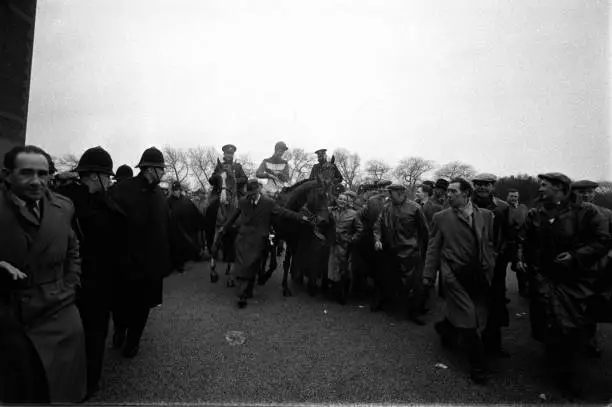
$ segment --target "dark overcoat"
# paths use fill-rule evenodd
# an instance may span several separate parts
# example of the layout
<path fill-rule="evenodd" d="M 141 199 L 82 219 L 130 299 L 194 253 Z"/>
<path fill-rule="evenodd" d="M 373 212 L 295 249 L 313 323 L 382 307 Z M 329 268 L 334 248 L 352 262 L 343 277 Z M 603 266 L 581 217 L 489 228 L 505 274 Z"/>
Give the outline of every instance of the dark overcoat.
<path fill-rule="evenodd" d="M 552 211 L 548 211 L 543 207 L 530 209 L 521 232 L 518 257 L 528 266 L 530 294 L 530 319 L 534 338 L 545 343 L 549 343 L 559 340 L 562 336 L 582 329 L 588 320 L 585 312 L 586 304 L 595 294 L 594 283 L 599 278 L 602 270 L 597 264 L 608 255 L 610 240 L 607 221 L 595 206 L 587 203 L 575 204 L 564 202 Z M 565 252 L 571 253 L 573 259 L 570 265 L 559 264 L 555 260 L 558 255 Z"/>
<path fill-rule="evenodd" d="M 118 254 L 121 264 L 120 269 L 118 298 L 119 304 L 130 306 L 137 304 L 152 307 L 162 303 L 163 285 L 163 278 L 172 272 L 170 229 L 170 217 L 165 197 L 160 187 L 150 185 L 144 177 L 140 175 L 115 185 L 111 190 L 111 196 L 127 216 L 127 220 L 119 230 L 117 238 L 121 240 L 121 249 Z"/>
<path fill-rule="evenodd" d="M 0 189 L 0 258 L 27 274 L 27 279 L 12 282 L 2 290 L 10 294 L 10 300 L 0 307 L 12 307 L 12 310 L 2 310 L 5 315 L 13 313 L 36 350 L 45 370 L 49 387 L 49 394 L 51 402 L 81 402 L 86 395 L 86 365 L 84 336 L 80 316 L 75 304 L 75 293 L 80 281 L 80 265 L 78 241 L 71 226 L 74 210 L 72 203 L 66 198 L 47 191 L 40 201 L 41 221 L 31 214 L 19 200 L 5 188 Z M 10 334 L 10 330 L 2 330 L 0 335 Z"/>
<path fill-rule="evenodd" d="M 493 215 L 490 211 L 473 206 L 473 226 L 456 213 L 455 209 L 449 208 L 437 213 L 433 217 L 423 276 L 434 282 L 438 269 L 444 286 L 445 312 L 449 321 L 457 328 L 484 328 L 488 314 L 488 295 L 494 271 L 495 261 Z"/>
<path fill-rule="evenodd" d="M 256 274 L 261 266 L 261 262 L 269 235 L 273 217 L 277 217 L 276 222 L 298 222 L 302 219 L 300 214 L 283 208 L 261 194 L 258 203 L 254 206 L 249 199 L 240 199 L 238 208 L 234 214 L 224 225 L 224 230 L 234 225 L 237 231 L 235 244 L 236 260 L 236 265 L 234 269 L 234 275 L 239 278 L 250 280 L 255 278 Z"/>

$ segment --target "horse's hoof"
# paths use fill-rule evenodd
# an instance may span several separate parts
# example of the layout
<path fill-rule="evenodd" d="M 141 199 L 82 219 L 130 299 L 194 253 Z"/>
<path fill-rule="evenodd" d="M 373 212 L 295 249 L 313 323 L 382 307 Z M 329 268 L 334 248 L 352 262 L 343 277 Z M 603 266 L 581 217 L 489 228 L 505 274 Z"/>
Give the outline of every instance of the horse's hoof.
<path fill-rule="evenodd" d="M 217 283 L 219 279 L 219 278 L 218 274 L 212 274 L 211 273 L 210 278 L 211 283 Z"/>

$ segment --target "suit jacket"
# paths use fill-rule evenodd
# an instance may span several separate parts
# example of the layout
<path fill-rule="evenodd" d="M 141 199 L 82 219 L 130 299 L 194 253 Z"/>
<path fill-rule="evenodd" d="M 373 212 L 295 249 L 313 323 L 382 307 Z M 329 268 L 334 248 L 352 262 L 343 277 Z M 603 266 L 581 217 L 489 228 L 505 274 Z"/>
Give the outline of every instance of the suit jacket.
<path fill-rule="evenodd" d="M 27 280 L 10 282 L 7 288 L 3 283 L 2 291 L 8 290 L 19 307 L 19 317 L 24 325 L 33 324 L 38 320 L 47 318 L 75 302 L 75 291 L 80 282 L 80 265 L 78 240 L 71 226 L 74 208 L 70 200 L 47 190 L 40 202 L 42 221 L 37 220 L 6 188 L 0 188 L 0 259 L 6 261 L 28 275 Z"/>
<path fill-rule="evenodd" d="M 432 222 L 433 216 L 434 214 L 443 210 L 443 206 L 436 203 L 434 199 L 430 199 L 426 203 L 422 205 L 423 211 L 423 212 L 430 227 Z"/>

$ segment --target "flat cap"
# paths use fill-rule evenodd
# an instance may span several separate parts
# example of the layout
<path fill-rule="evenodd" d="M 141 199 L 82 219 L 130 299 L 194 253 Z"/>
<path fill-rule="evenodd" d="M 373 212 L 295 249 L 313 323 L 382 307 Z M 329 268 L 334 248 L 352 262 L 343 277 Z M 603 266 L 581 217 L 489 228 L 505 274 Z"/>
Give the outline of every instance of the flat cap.
<path fill-rule="evenodd" d="M 551 182 L 557 183 L 561 183 L 569 186 L 572 182 L 570 178 L 565 175 L 561 173 L 556 172 L 552 172 L 550 173 L 540 174 L 539 173 L 538 178 L 550 181 Z"/>
<path fill-rule="evenodd" d="M 275 144 L 275 150 L 282 149 L 284 150 L 288 150 L 288 148 L 285 142 L 281 141 L 280 141 Z"/>
<path fill-rule="evenodd" d="M 497 178 L 495 175 L 488 173 L 480 173 L 475 176 L 472 180 L 472 182 L 484 182 L 493 183 L 497 182 Z"/>
<path fill-rule="evenodd" d="M 435 187 L 435 183 L 432 181 L 424 181 L 423 180 L 422 185 L 430 186 L 429 187 L 433 188 Z"/>
<path fill-rule="evenodd" d="M 406 190 L 406 187 L 403 185 L 395 183 L 394 183 L 386 187 L 390 191 L 396 190 L 397 191 L 402 191 Z"/>
<path fill-rule="evenodd" d="M 227 144 L 222 147 L 222 151 L 225 153 L 233 154 L 237 150 L 236 146 L 235 146 L 231 144 Z"/>
<path fill-rule="evenodd" d="M 571 183 L 571 189 L 574 190 L 595 189 L 599 187 L 599 184 L 593 181 L 587 180 L 582 180 Z"/>
<path fill-rule="evenodd" d="M 435 188 L 440 188 L 445 190 L 448 189 L 449 183 L 450 182 L 445 179 L 441 178 L 437 180 L 434 185 Z"/>
<path fill-rule="evenodd" d="M 316 155 L 324 153 L 328 150 L 326 149 L 318 149 L 320 150 L 316 150 L 315 153 L 316 154 L 318 154 Z"/>

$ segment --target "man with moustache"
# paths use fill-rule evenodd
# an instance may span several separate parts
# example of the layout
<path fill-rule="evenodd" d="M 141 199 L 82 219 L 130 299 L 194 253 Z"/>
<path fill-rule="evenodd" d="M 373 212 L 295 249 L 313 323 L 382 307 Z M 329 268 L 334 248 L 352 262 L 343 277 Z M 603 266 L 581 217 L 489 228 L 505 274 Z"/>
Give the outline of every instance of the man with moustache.
<path fill-rule="evenodd" d="M 113 274 L 117 268 L 114 255 L 118 249 L 115 245 L 115 236 L 125 218 L 125 213 L 106 195 L 113 175 L 113 164 L 111 156 L 102 147 L 93 147 L 83 153 L 75 170 L 79 175 L 79 181 L 58 188 L 58 193 L 70 198 L 75 207 L 75 215 L 73 227 L 79 239 L 82 264 L 81 286 L 77 293 L 77 304 L 84 328 L 87 362 L 88 398 L 97 392 L 101 375 L 112 302 Z"/>
<path fill-rule="evenodd" d="M 509 353 L 503 349 L 502 342 L 501 327 L 509 327 L 509 317 L 506 298 L 506 282 L 507 266 L 515 257 L 515 252 L 508 252 L 507 237 L 509 226 L 509 205 L 504 201 L 494 196 L 493 192 L 498 178 L 494 174 L 483 173 L 475 176 L 472 180 L 475 190 L 471 201 L 478 207 L 492 212 L 494 216 L 494 237 L 495 251 L 497 255 L 491 288 L 490 298 L 491 302 L 489 309 L 489 318 L 487 322 L 487 327 L 483 333 L 483 341 L 486 349 L 492 356 L 509 357 Z"/>
<path fill-rule="evenodd" d="M 170 229 L 170 217 L 165 196 L 158 185 L 165 173 L 165 164 L 162 152 L 154 147 L 145 150 L 137 167 L 141 169 L 138 175 L 116 185 L 112 191 L 112 197 L 126 215 L 127 219 L 118 232 L 120 243 L 119 257 L 121 261 L 113 317 L 114 325 L 113 346 L 118 349 L 122 348 L 123 357 L 131 358 L 137 355 L 141 338 L 148 319 L 150 309 L 162 303 L 163 279 L 171 273 L 172 269 Z"/>
<path fill-rule="evenodd" d="M 545 346 L 552 373 L 559 387 L 573 397 L 581 397 L 582 389 L 575 374 L 575 359 L 583 343 L 585 326 L 589 321 L 585 311 L 587 302 L 594 296 L 593 284 L 599 274 L 595 264 L 608 253 L 610 237 L 606 220 L 594 205 L 584 202 L 573 202 L 570 192 L 571 180 L 565 175 L 558 172 L 538 175 L 540 182 L 539 192 L 541 205 L 530 210 L 521 232 L 516 267 L 521 271 L 530 273 L 530 317 L 532 336 Z"/>
<path fill-rule="evenodd" d="M 50 178 L 49 168 L 50 158 L 45 151 L 35 146 L 18 146 L 9 151 L 4 158 L 5 184 L 0 189 L 0 296 L 0 315 L 6 322 L 0 330 L 0 338 L 5 346 L 20 337 L 18 345 L 0 349 L 2 363 L 6 363 L 6 358 L 24 357 L 11 367 L 1 366 L 2 385 L 7 385 L 6 375 L 19 376 L 24 365 L 29 373 L 21 378 L 31 383 L 17 383 L 18 387 L 28 386 L 31 393 L 9 394 L 9 399 L 18 396 L 16 401 L 63 403 L 77 403 L 83 401 L 87 391 L 85 345 L 82 323 L 75 302 L 81 271 L 78 240 L 71 226 L 75 208 L 70 200 L 49 190 L 47 184 Z M 3 388 L 4 393 L 19 392 L 19 388 Z M 44 370 L 47 384 L 40 376 L 40 364 Z"/>
<path fill-rule="evenodd" d="M 488 298 L 495 264 L 493 214 L 472 204 L 473 186 L 465 179 L 458 178 L 452 180 L 448 186 L 449 208 L 434 214 L 423 276 L 423 282 L 426 287 L 432 287 L 438 273 L 444 287 L 445 319 L 441 322 L 436 323 L 435 328 L 441 338 L 443 346 L 450 347 L 456 345 L 458 336 L 462 338 L 466 347 L 471 370 L 470 374 L 472 381 L 483 385 L 488 379 L 485 353 L 481 338 L 481 333 L 486 324 L 489 305 Z"/>

